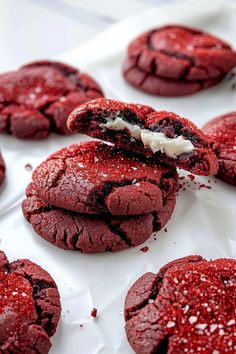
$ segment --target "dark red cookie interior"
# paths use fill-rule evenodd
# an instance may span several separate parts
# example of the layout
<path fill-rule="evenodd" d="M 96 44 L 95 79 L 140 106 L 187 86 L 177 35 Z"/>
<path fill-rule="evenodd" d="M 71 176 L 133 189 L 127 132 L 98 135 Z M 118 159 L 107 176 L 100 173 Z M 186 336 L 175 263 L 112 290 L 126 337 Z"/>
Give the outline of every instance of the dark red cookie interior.
<path fill-rule="evenodd" d="M 200 353 L 204 354 L 221 353 L 234 353 L 236 322 L 234 311 L 236 303 L 235 279 L 236 261 L 232 259 L 219 259 L 215 261 L 206 261 L 197 256 L 190 256 L 169 264 L 156 275 L 152 273 L 148 273 L 143 276 L 132 286 L 127 295 L 125 305 L 126 331 L 128 339 L 135 352 L 139 354 L 158 353 Z"/>
<path fill-rule="evenodd" d="M 157 211 L 161 209 L 164 203 L 165 198 L 176 191 L 178 182 L 178 177 L 175 168 L 154 164 L 148 161 L 108 145 L 101 142 L 93 141 L 70 146 L 55 153 L 39 166 L 33 173 L 33 181 L 39 196 L 43 199 L 55 206 L 83 213 L 110 213 L 114 215 L 135 215 Z"/>
<path fill-rule="evenodd" d="M 198 30 L 181 26 L 173 25 L 169 25 L 152 30 L 141 35 L 132 41 L 128 48 L 128 56 L 124 64 L 124 76 L 129 83 L 142 90 L 152 94 L 167 96 L 178 96 L 190 94 L 218 83 L 236 64 L 236 54 L 227 43 L 216 37 Z"/>
<path fill-rule="evenodd" d="M 14 135 L 19 138 L 26 139 L 37 139 L 46 138 L 51 130 L 61 134 L 69 134 L 66 124 L 66 120 L 70 112 L 80 104 L 85 102 L 93 98 L 102 97 L 102 91 L 96 82 L 86 74 L 82 74 L 76 69 L 61 63 L 46 61 L 42 61 L 29 64 L 21 68 L 17 71 L 0 75 L 0 132 Z"/>
<path fill-rule="evenodd" d="M 164 206 L 157 212 L 135 216 L 119 217 L 108 214 L 96 216 L 81 214 L 54 207 L 46 202 L 39 198 L 33 184 L 30 184 L 26 192 L 27 197 L 23 202 L 22 208 L 25 217 L 39 235 L 51 243 L 63 249 L 71 249 L 86 253 L 94 253 L 110 251 L 115 252 L 131 247 L 137 246 L 147 240 L 151 235 L 153 231 L 157 231 L 164 227 L 171 216 L 175 205 L 175 194 L 170 195 L 165 199 Z"/>
<path fill-rule="evenodd" d="M 211 149 L 207 138 L 202 131 L 189 121 L 171 112 L 160 111 L 156 112 L 151 108 L 146 106 L 123 103 L 118 101 L 103 99 L 97 99 L 82 105 L 72 112 L 68 120 L 68 127 L 74 132 L 85 133 L 93 137 L 114 143 L 118 147 L 133 151 L 141 154 L 156 161 L 162 162 L 182 168 L 195 174 L 204 175 L 212 175 L 216 173 L 218 169 L 218 162 L 216 157 Z M 131 124 L 150 131 L 158 133 L 163 133 L 168 138 L 174 139 L 177 136 L 181 136 L 185 139 L 189 140 L 194 146 L 194 150 L 188 153 L 184 153 L 176 158 L 171 158 L 160 151 L 153 153 L 151 149 L 144 146 L 143 142 L 131 136 L 127 129 L 121 130 L 114 130 L 105 126 L 108 120 L 114 120 L 117 116 L 122 118 L 122 120 Z"/>
<path fill-rule="evenodd" d="M 225 115 L 216 118 L 210 121 L 204 125 L 203 129 L 205 133 L 209 138 L 213 150 L 218 158 L 219 164 L 219 169 L 217 177 L 225 182 L 230 184 L 236 186 L 236 112 L 232 112 Z"/>
<path fill-rule="evenodd" d="M 5 177 L 5 164 L 2 157 L 1 152 L 0 155 L 0 185 L 1 185 Z"/>
<path fill-rule="evenodd" d="M 9 263 L 3 252 L 0 252 L 0 313 L 1 317 L 0 330 L 0 352 L 5 353 L 24 353 L 47 354 L 51 346 L 50 338 L 55 332 L 60 316 L 60 297 L 55 283 L 48 273 L 35 264 L 27 260 L 19 260 Z"/>

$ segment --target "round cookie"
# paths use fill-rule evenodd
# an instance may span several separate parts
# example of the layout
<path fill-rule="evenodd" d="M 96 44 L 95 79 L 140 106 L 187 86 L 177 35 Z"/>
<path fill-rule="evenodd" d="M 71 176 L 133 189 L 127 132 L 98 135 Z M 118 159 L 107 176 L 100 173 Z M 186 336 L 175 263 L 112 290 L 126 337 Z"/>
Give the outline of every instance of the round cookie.
<path fill-rule="evenodd" d="M 18 70 L 0 75 L 0 133 L 11 134 L 21 139 L 40 139 L 47 138 L 50 132 L 66 135 L 70 133 L 66 126 L 66 122 L 69 114 L 80 104 L 92 99 L 103 96 L 101 89 L 97 83 L 89 76 L 80 72 L 75 68 L 59 62 L 49 61 L 39 61 L 28 64 L 22 67 Z"/>
<path fill-rule="evenodd" d="M 63 209 L 56 208 L 39 198 L 33 184 L 30 184 L 26 192 L 27 197 L 23 202 L 22 206 L 24 215 L 27 220 L 38 234 L 49 242 L 61 248 L 68 250 L 76 250 L 85 253 L 100 253 L 108 251 L 115 252 L 131 247 L 137 246 L 145 241 L 151 236 L 152 232 L 160 230 L 167 223 L 171 216 L 175 205 L 175 194 L 169 195 L 166 199 L 162 208 L 157 212 L 135 216 L 122 217 L 114 216 L 107 214 L 98 216 L 81 214 Z"/>
<path fill-rule="evenodd" d="M 128 292 L 125 302 L 126 333 L 130 344 L 137 354 L 188 353 L 212 354 L 227 353 L 235 354 L 235 339 L 236 323 L 235 318 L 236 296 L 236 259 L 218 259 L 214 261 L 207 261 L 198 256 L 189 256 L 170 263 L 163 267 L 158 274 L 147 273 L 137 280 Z"/>
<path fill-rule="evenodd" d="M 126 80 L 132 85 L 141 90 L 151 94 L 165 96 L 178 96 L 187 95 L 214 85 L 221 81 L 226 74 L 236 65 L 236 54 L 232 49 L 229 44 L 214 36 L 199 30 L 177 25 L 168 25 L 143 33 L 131 42 L 128 48 L 128 55 L 123 68 L 123 73 Z"/>
<path fill-rule="evenodd" d="M 208 137 L 211 144 L 213 150 L 218 158 L 219 164 L 219 170 L 216 176 L 223 181 L 236 187 L 236 112 L 232 112 L 213 119 L 204 125 L 203 130 Z"/>
<path fill-rule="evenodd" d="M 146 213 L 150 213 L 161 209 L 167 195 L 172 194 L 176 191 L 178 183 L 178 176 L 175 168 L 167 166 L 161 166 L 138 157 L 124 152 L 104 143 L 96 141 L 90 141 L 67 147 L 53 154 L 34 171 L 33 176 L 33 182 L 38 194 L 40 198 L 55 206 L 69 210 L 90 214 L 110 213 L 114 215 L 136 215 Z"/>
<path fill-rule="evenodd" d="M 0 185 L 2 184 L 5 177 L 5 164 L 1 154 L 0 152 Z"/>
<path fill-rule="evenodd" d="M 0 250 L 0 315 L 1 319 L 0 324 L 0 353 L 13 353 L 47 354 L 51 346 L 50 338 L 55 332 L 60 316 L 61 308 L 60 301 L 60 297 L 55 283 L 49 274 L 39 266 L 28 260 L 23 259 L 9 263 L 4 253 Z"/>
<path fill-rule="evenodd" d="M 157 163 L 161 162 L 181 168 L 198 175 L 213 175 L 217 173 L 218 169 L 218 160 L 211 148 L 208 140 L 201 130 L 188 120 L 180 117 L 176 113 L 161 111 L 155 111 L 150 107 L 137 104 L 129 104 L 118 101 L 105 99 L 98 99 L 86 103 L 74 110 L 70 115 L 68 121 L 68 127 L 74 132 L 83 133 L 96 138 L 113 143 L 116 146 L 142 155 L 152 160 Z"/>

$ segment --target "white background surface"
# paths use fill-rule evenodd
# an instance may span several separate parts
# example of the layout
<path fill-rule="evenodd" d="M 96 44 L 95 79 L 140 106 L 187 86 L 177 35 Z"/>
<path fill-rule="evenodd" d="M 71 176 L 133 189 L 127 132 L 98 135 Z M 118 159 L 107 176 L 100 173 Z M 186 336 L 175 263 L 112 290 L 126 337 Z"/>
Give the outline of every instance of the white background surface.
<path fill-rule="evenodd" d="M 40 58 L 49 58 L 64 52 L 88 40 L 118 21 L 154 6 L 173 1 L 172 0 L 84 0 L 0 0 L 0 51 L 1 55 L 0 66 L 0 71 L 7 70 L 18 66 L 23 63 Z"/>
<path fill-rule="evenodd" d="M 167 226 L 168 232 L 160 231 L 156 242 L 152 237 L 144 244 L 149 246 L 148 253 L 142 253 L 139 247 L 114 254 L 88 255 L 65 251 L 52 246 L 35 234 L 30 226 L 23 219 L 20 206 L 26 186 L 31 179 L 31 172 L 25 170 L 24 165 L 29 162 L 35 167 L 53 151 L 83 137 L 60 137 L 53 134 L 47 141 L 33 142 L 19 141 L 12 137 L 0 137 L 0 147 L 6 159 L 8 173 L 6 182 L 1 189 L 0 204 L 0 245 L 11 260 L 18 258 L 29 258 L 47 269 L 57 282 L 62 298 L 62 315 L 59 327 L 53 341 L 52 354 L 127 354 L 132 353 L 125 337 L 122 309 L 125 295 L 130 285 L 145 271 L 157 271 L 159 267 L 172 259 L 191 254 L 200 254 L 206 258 L 229 257 L 236 257 L 236 200 L 235 189 L 211 178 L 212 189 L 195 190 L 193 184 L 180 194 L 173 217 Z M 90 2 L 82 1 L 66 1 L 71 6 L 84 8 L 79 23 L 65 13 L 65 1 L 8 1 L 2 0 L 0 7 L 5 3 L 4 12 L 0 11 L 5 35 L 1 31 L 0 44 L 5 49 L 1 53 L 0 65 L 6 69 L 16 66 L 26 60 L 56 56 L 93 74 L 101 84 L 107 96 L 151 105 L 157 109 L 161 108 L 170 109 L 190 118 L 200 126 L 207 120 L 220 113 L 235 110 L 236 92 L 231 89 L 231 82 L 227 81 L 213 88 L 189 97 L 175 98 L 167 98 L 153 97 L 139 92 L 127 85 L 122 78 L 120 72 L 126 46 L 131 39 L 143 30 L 163 23 L 174 22 L 184 23 L 203 28 L 219 35 L 227 40 L 236 47 L 236 10 L 227 6 L 226 2 L 198 0 L 172 8 L 152 9 L 144 14 L 143 1 L 127 3 L 138 3 L 142 13 L 117 25 L 73 50 L 72 48 L 77 42 L 90 38 L 104 27 L 109 27 L 111 22 L 123 16 L 116 3 L 116 12 L 107 7 L 103 10 L 98 4 L 96 14 Z M 98 308 L 98 318 L 94 321 L 90 316 L 90 312 L 93 307 Z M 209 185 L 207 177 L 198 179 Z M 120 2 L 120 10 L 124 5 L 125 0 Z M 84 20 L 88 15 L 90 24 Z M 148 1 L 152 6 L 155 1 Z M 92 21 L 97 21 L 93 28 Z M 63 54 L 66 49 L 71 50 Z"/>

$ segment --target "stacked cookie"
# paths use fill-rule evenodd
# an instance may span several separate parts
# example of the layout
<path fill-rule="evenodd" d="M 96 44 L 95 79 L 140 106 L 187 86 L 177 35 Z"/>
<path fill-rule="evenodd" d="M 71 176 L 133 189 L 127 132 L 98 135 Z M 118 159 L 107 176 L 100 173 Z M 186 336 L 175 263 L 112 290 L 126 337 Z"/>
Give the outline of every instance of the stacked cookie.
<path fill-rule="evenodd" d="M 72 249 L 87 253 L 94 252 L 117 251 L 143 243 L 153 232 L 161 229 L 171 217 L 175 204 L 175 196 L 178 185 L 178 177 L 176 166 L 201 175 L 212 175 L 218 171 L 218 161 L 203 133 L 189 121 L 169 112 L 157 112 L 147 106 L 124 103 L 112 100 L 98 99 L 81 105 L 69 116 L 68 127 L 74 132 L 84 133 L 107 142 L 92 141 L 70 146 L 53 154 L 33 172 L 33 181 L 27 189 L 27 197 L 23 203 L 23 211 L 25 216 L 39 235 L 59 247 L 66 249 Z"/>
<path fill-rule="evenodd" d="M 130 84 L 138 89 L 154 95 L 167 96 L 181 96 L 188 95 L 207 88 L 220 82 L 225 76 L 236 64 L 236 54 L 232 49 L 229 44 L 218 38 L 200 30 L 176 25 L 168 25 L 152 30 L 140 35 L 131 42 L 128 48 L 128 55 L 123 67 L 123 71 L 124 77 Z"/>
<path fill-rule="evenodd" d="M 178 178 L 175 168 L 159 165 L 130 154 L 126 154 L 121 150 L 101 142 L 93 141 L 70 146 L 57 152 L 51 156 L 36 169 L 33 174 L 33 183 L 27 188 L 27 198 L 23 203 L 23 209 L 25 217 L 32 225 L 38 234 L 57 246 L 66 249 L 73 249 L 87 253 L 93 252 L 118 251 L 141 243 L 148 239 L 153 231 L 157 231 L 163 227 L 169 219 L 174 208 Z"/>

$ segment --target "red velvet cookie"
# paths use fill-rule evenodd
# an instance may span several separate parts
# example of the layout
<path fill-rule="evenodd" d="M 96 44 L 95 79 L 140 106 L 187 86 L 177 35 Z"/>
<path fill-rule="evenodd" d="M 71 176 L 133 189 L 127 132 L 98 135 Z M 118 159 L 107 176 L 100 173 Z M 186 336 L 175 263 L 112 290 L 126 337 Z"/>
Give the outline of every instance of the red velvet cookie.
<path fill-rule="evenodd" d="M 60 297 L 55 283 L 49 274 L 39 266 L 28 260 L 23 259 L 9 263 L 4 253 L 0 251 L 0 348 L 0 352 L 5 354 L 16 353 L 45 354 L 49 352 L 51 345 L 50 338 L 55 332 L 60 316 L 61 308 L 60 301 Z"/>
<path fill-rule="evenodd" d="M 141 90 L 151 94 L 165 96 L 178 96 L 187 95 L 214 85 L 221 81 L 224 77 L 236 64 L 236 54 L 227 43 L 216 37 L 202 31 L 178 25 L 167 25 L 142 34 L 132 41 L 128 48 L 128 56 L 124 64 L 123 71 L 125 79 L 132 85 Z"/>
<path fill-rule="evenodd" d="M 230 184 L 236 186 L 236 112 L 232 112 L 213 119 L 204 125 L 203 130 L 208 137 L 211 144 L 213 150 L 218 158 L 219 164 L 219 169 L 217 177 L 225 182 Z"/>
<path fill-rule="evenodd" d="M 1 154 L 0 152 L 0 185 L 2 184 L 5 177 L 5 164 Z"/>
<path fill-rule="evenodd" d="M 22 67 L 17 71 L 7 73 L 0 75 L 0 133 L 11 134 L 21 139 L 41 139 L 45 138 L 53 131 L 59 134 L 69 134 L 66 124 L 67 119 L 72 110 L 80 104 L 92 99 L 103 96 L 101 89 L 95 81 L 87 75 L 79 72 L 77 69 L 62 63 L 50 61 L 39 61 L 28 64 Z"/>
<path fill-rule="evenodd" d="M 217 157 L 211 149 L 207 138 L 202 131 L 189 121 L 171 112 L 160 111 L 156 112 L 150 107 L 137 104 L 129 104 L 117 101 L 104 99 L 98 99 L 86 103 L 80 106 L 71 113 L 68 120 L 68 127 L 74 132 L 84 133 L 90 136 L 114 143 L 118 147 L 138 153 L 152 159 L 153 161 L 166 163 L 186 170 L 198 175 L 214 175 L 218 169 L 218 164 Z"/>
<path fill-rule="evenodd" d="M 34 171 L 33 176 L 33 182 L 38 194 L 40 198 L 55 206 L 69 210 L 91 214 L 110 213 L 114 215 L 135 215 L 153 212 L 161 209 L 167 195 L 172 194 L 176 191 L 178 183 L 178 176 L 175 168 L 167 166 L 161 166 L 127 153 L 104 143 L 96 141 L 90 141 L 67 147 L 53 154 Z"/>
<path fill-rule="evenodd" d="M 235 340 L 236 326 L 235 312 L 236 304 L 236 260 L 230 259 L 220 259 L 213 261 L 207 261 L 198 256 L 189 256 L 170 263 L 163 267 L 158 274 L 147 273 L 135 282 L 128 292 L 125 302 L 125 309 L 126 331 L 127 337 L 132 347 L 137 354 L 167 353 L 172 354 L 189 353 L 212 354 L 235 353 L 236 339 Z"/>
<path fill-rule="evenodd" d="M 120 217 L 107 214 L 98 216 L 81 214 L 63 209 L 56 208 L 39 198 L 33 184 L 30 184 L 26 193 L 27 198 L 23 202 L 22 208 L 25 217 L 39 235 L 51 243 L 61 248 L 69 250 L 76 250 L 85 253 L 100 253 L 108 251 L 115 252 L 141 244 L 149 238 L 153 231 L 157 231 L 164 227 L 171 216 L 175 205 L 175 194 L 170 195 L 165 199 L 163 207 L 157 212 L 135 216 Z"/>

